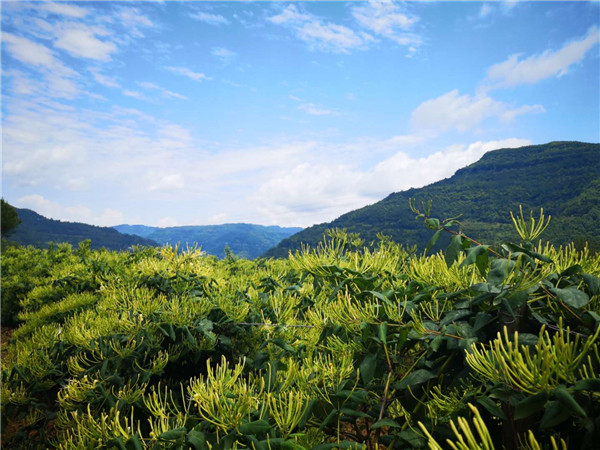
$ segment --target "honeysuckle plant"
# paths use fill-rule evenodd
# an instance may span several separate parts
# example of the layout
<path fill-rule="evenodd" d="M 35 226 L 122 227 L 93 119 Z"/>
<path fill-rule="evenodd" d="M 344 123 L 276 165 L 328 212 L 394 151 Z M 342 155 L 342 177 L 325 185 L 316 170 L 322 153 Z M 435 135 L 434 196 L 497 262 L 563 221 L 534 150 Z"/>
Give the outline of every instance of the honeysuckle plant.
<path fill-rule="evenodd" d="M 44 250 L 9 248 L 2 256 L 2 290 L 19 324 L 2 358 L 2 445 L 24 448 L 226 449 L 319 448 L 476 448 L 545 448 L 592 448 L 600 429 L 600 363 L 598 339 L 600 320 L 600 256 L 571 246 L 557 247 L 538 241 L 550 218 L 512 213 L 518 243 L 483 244 L 465 234 L 459 217 L 442 220 L 431 217 L 431 204 L 409 206 L 433 233 L 430 248 L 444 232 L 451 235 L 448 249 L 434 254 L 418 253 L 381 237 L 380 242 L 366 247 L 357 235 L 333 229 L 316 249 L 306 247 L 283 260 L 249 261 L 230 256 L 220 261 L 197 250 L 137 248 L 125 253 L 91 249 L 85 243 L 75 249 L 63 245 Z"/>

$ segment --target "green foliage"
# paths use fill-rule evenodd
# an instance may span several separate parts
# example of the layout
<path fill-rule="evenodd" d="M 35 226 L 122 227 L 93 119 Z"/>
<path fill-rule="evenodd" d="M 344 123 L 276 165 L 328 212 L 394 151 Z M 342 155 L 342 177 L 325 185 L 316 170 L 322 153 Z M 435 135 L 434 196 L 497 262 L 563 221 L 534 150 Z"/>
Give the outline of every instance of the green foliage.
<path fill-rule="evenodd" d="M 92 249 L 85 243 L 75 249 L 65 244 L 47 249 L 11 248 L 2 256 L 3 296 L 14 299 L 20 324 L 7 348 L 2 369 L 2 445 L 10 447 L 75 449 L 88 448 L 297 449 L 368 448 L 441 448 L 438 441 L 455 448 L 593 448 L 600 434 L 600 257 L 571 245 L 559 247 L 526 241 L 490 246 L 467 236 L 457 218 L 442 220 L 431 217 L 431 207 L 412 202 L 413 211 L 439 239 L 451 234 L 448 251 L 426 255 L 404 247 L 384 237 L 366 249 L 358 235 L 334 229 L 314 249 L 306 246 L 283 260 L 264 259 L 251 261 L 233 256 L 221 260 L 197 250 L 180 251 L 176 248 L 136 248 L 126 252 Z M 543 217 L 527 225 L 535 232 Z"/>
<path fill-rule="evenodd" d="M 15 208 L 9 204 L 3 199 L 0 199 L 1 207 L 0 223 L 1 229 L 1 233 L 2 237 L 8 236 L 21 222 L 21 221 Z"/>
<path fill-rule="evenodd" d="M 322 239 L 327 229 L 337 228 L 360 234 L 367 243 L 377 240 L 377 234 L 382 233 L 390 237 L 396 242 L 425 249 L 432 236 L 427 229 L 417 222 L 406 205 L 410 198 L 415 198 L 419 206 L 422 201 L 433 200 L 439 216 L 452 218 L 461 215 L 462 231 L 479 242 L 493 242 L 511 241 L 517 238 L 511 219 L 505 212 L 511 210 L 516 212 L 522 203 L 524 211 L 542 209 L 553 218 L 544 233 L 544 238 L 557 246 L 575 242 L 579 249 L 588 248 L 593 252 L 600 250 L 600 202 L 600 144 L 573 142 L 553 142 L 547 144 L 492 151 L 487 153 L 477 162 L 456 172 L 452 177 L 421 188 L 395 193 L 378 202 L 343 215 L 331 222 L 310 227 L 284 240 L 276 247 L 267 252 L 265 256 L 286 258 L 289 252 L 301 249 L 302 244 L 316 246 Z M 449 237 L 442 234 L 436 250 L 448 245 Z"/>

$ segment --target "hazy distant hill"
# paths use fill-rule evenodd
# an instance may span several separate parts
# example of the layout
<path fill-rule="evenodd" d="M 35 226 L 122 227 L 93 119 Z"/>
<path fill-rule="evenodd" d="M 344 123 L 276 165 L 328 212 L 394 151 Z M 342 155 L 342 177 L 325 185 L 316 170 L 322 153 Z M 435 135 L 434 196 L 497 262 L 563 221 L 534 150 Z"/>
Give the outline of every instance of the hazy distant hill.
<path fill-rule="evenodd" d="M 302 228 L 294 227 L 265 226 L 241 223 L 233 224 L 169 227 L 164 228 L 148 227 L 141 225 L 120 225 L 113 227 L 118 231 L 146 237 L 161 244 L 180 244 L 185 250 L 185 246 L 200 246 L 202 250 L 221 258 L 225 255 L 224 250 L 227 245 L 235 255 L 245 258 L 251 259 L 259 256 L 285 238 L 302 230 Z"/>
<path fill-rule="evenodd" d="M 123 250 L 135 245 L 158 246 L 156 242 L 138 236 L 123 234 L 110 227 L 103 227 L 73 222 L 65 222 L 47 218 L 29 209 L 15 208 L 21 221 L 15 231 L 10 235 L 9 239 L 23 245 L 31 245 L 45 247 L 50 242 L 58 243 L 66 242 L 76 246 L 80 242 L 87 239 L 91 239 L 91 248 L 97 248 L 103 247 L 113 250 Z"/>
<path fill-rule="evenodd" d="M 558 244 L 574 241 L 588 241 L 595 249 L 600 249 L 600 144 L 573 142 L 552 142 L 547 144 L 492 151 L 485 154 L 478 162 L 457 171 L 454 176 L 422 188 L 395 193 L 376 203 L 348 213 L 331 222 L 313 226 L 282 241 L 278 246 L 266 252 L 265 256 L 285 257 L 289 250 L 299 249 L 302 242 L 315 246 L 321 240 L 326 229 L 336 227 L 359 233 L 368 242 L 376 239 L 376 234 L 380 232 L 390 236 L 397 242 L 418 245 L 423 249 L 433 233 L 416 220 L 408 205 L 409 197 L 422 201 L 433 200 L 432 216 L 442 218 L 463 214 L 462 220 L 466 234 L 487 242 L 519 239 L 513 229 L 509 212 L 517 212 L 520 203 L 527 213 L 531 208 L 538 215 L 540 206 L 552 217 L 551 224 L 541 237 Z"/>

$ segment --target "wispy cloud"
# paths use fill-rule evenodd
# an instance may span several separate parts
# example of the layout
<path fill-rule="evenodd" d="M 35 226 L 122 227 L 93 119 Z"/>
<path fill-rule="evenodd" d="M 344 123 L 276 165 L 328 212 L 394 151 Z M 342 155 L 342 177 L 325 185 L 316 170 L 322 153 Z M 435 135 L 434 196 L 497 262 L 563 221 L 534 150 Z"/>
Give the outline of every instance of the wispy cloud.
<path fill-rule="evenodd" d="M 112 42 L 108 40 L 101 40 L 96 35 L 98 31 L 83 24 L 73 24 L 69 23 L 61 25 L 57 32 L 57 38 L 54 45 L 58 48 L 63 49 L 73 56 L 101 61 L 110 61 L 111 55 L 117 51 L 117 46 Z"/>
<path fill-rule="evenodd" d="M 211 51 L 211 54 L 216 57 L 220 59 L 223 64 L 230 64 L 236 57 L 237 55 L 238 54 L 226 48 L 220 47 L 213 47 Z"/>
<path fill-rule="evenodd" d="M 300 105 L 297 108 L 311 115 L 315 115 L 319 116 L 326 115 L 335 115 L 339 114 L 338 112 L 333 110 L 320 107 L 312 103 L 304 103 Z"/>
<path fill-rule="evenodd" d="M 76 72 L 62 64 L 59 59 L 57 59 L 49 48 L 39 43 L 30 40 L 7 32 L 2 32 L 2 39 L 9 53 L 16 59 L 26 64 L 54 72 L 61 75 L 72 76 L 76 76 Z"/>
<path fill-rule="evenodd" d="M 376 35 L 390 39 L 402 45 L 417 45 L 421 44 L 421 39 L 418 35 L 407 33 L 419 20 L 417 16 L 406 14 L 399 5 L 388 1 L 371 1 L 360 6 L 356 6 L 351 10 L 354 17 L 361 26 L 375 33 Z"/>
<path fill-rule="evenodd" d="M 43 2 L 35 7 L 53 13 L 67 16 L 75 18 L 83 18 L 89 13 L 88 9 L 72 4 L 63 3 L 47 2 Z"/>
<path fill-rule="evenodd" d="M 195 81 L 199 82 L 212 79 L 203 73 L 193 71 L 188 68 L 184 67 L 176 67 L 170 66 L 165 68 L 170 71 L 187 77 Z"/>
<path fill-rule="evenodd" d="M 582 61 L 586 54 L 600 42 L 600 33 L 598 27 L 594 26 L 588 30 L 584 37 L 565 43 L 561 49 L 554 51 L 547 50 L 540 54 L 524 58 L 519 54 L 511 55 L 508 59 L 489 68 L 484 88 L 503 88 L 526 84 L 532 84 L 554 76 L 560 77 L 566 74 L 571 66 Z"/>
<path fill-rule="evenodd" d="M 190 17 L 195 20 L 212 25 L 225 25 L 230 23 L 228 19 L 221 15 L 203 12 L 190 13 Z"/>
<path fill-rule="evenodd" d="M 120 85 L 115 78 L 102 74 L 98 68 L 90 68 L 89 70 L 92 74 L 95 81 L 104 86 L 114 88 L 120 88 Z"/>
<path fill-rule="evenodd" d="M 300 39 L 308 44 L 311 49 L 335 53 L 348 53 L 352 50 L 359 49 L 365 49 L 369 43 L 374 41 L 373 37 L 367 33 L 362 31 L 355 31 L 345 26 L 329 22 L 325 22 L 314 16 L 309 14 L 300 12 L 295 4 L 290 4 L 278 14 L 268 18 L 269 21 L 275 24 L 290 27 Z"/>
<path fill-rule="evenodd" d="M 455 89 L 434 99 L 424 101 L 412 112 L 411 123 L 415 129 L 423 129 L 435 131 L 445 131 L 451 129 L 455 129 L 461 132 L 474 128 L 486 119 L 494 117 L 499 118 L 505 121 L 510 121 L 519 115 L 530 113 L 545 112 L 544 108 L 540 105 L 527 105 L 512 109 L 508 104 L 494 99 L 486 95 L 478 95 L 472 96 L 468 94 L 462 95 Z"/>
<path fill-rule="evenodd" d="M 127 90 L 129 89 L 125 89 L 122 91 L 123 95 L 130 97 L 135 98 L 139 100 L 148 101 L 148 98 L 146 97 L 141 93 L 137 91 Z"/>
<path fill-rule="evenodd" d="M 168 98 L 175 98 L 183 100 L 187 100 L 187 97 L 178 93 L 169 90 L 150 82 L 139 82 L 138 84 L 145 89 L 158 91 L 163 97 Z"/>

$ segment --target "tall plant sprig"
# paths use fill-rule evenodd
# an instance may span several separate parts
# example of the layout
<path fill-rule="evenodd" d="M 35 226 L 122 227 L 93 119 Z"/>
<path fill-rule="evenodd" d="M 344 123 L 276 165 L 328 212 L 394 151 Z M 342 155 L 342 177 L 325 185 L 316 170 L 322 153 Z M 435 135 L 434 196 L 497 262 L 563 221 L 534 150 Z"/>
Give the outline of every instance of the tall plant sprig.
<path fill-rule="evenodd" d="M 519 205 L 519 216 L 515 217 L 511 210 L 510 215 L 516 230 L 520 237 L 525 243 L 530 244 L 540 236 L 548 226 L 552 217 L 550 216 L 545 217 L 543 207 L 540 211 L 540 216 L 536 224 L 536 221 L 533 216 L 533 211 L 530 211 L 530 215 L 528 221 L 524 218 L 522 205 Z"/>

